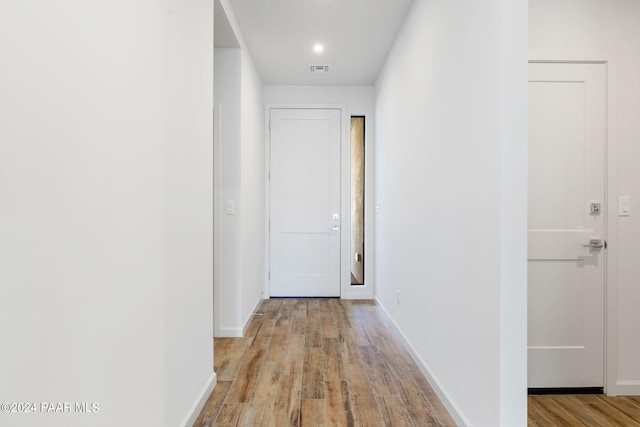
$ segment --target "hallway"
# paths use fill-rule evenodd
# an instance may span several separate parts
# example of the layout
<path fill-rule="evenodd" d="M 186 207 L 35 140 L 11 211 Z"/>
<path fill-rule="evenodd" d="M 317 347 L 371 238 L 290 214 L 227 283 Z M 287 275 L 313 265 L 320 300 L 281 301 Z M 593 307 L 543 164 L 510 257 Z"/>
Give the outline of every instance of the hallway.
<path fill-rule="evenodd" d="M 374 301 L 327 299 L 273 299 L 261 301 L 242 338 L 215 338 L 215 366 L 217 385 L 204 407 L 194 426 L 367 426 L 455 426 L 453 421 L 406 350 L 398 333 Z"/>

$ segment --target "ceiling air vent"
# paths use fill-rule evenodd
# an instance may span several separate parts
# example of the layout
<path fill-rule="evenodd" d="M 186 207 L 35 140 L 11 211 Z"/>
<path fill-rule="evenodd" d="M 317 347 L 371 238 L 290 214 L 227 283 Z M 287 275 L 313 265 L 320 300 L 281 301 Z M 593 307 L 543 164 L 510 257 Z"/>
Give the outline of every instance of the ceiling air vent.
<path fill-rule="evenodd" d="M 309 65 L 309 71 L 312 73 L 328 73 L 329 71 L 329 65 Z"/>

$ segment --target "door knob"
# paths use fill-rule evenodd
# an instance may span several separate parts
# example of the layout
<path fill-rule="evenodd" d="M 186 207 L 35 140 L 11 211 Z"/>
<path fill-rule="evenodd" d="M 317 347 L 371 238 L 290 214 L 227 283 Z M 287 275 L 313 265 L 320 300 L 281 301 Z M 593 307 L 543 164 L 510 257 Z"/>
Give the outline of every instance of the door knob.
<path fill-rule="evenodd" d="M 598 250 L 602 249 L 606 247 L 606 241 L 605 243 L 602 239 L 596 238 L 591 238 L 588 244 L 583 245 L 583 247 L 587 247 L 591 249 Z"/>

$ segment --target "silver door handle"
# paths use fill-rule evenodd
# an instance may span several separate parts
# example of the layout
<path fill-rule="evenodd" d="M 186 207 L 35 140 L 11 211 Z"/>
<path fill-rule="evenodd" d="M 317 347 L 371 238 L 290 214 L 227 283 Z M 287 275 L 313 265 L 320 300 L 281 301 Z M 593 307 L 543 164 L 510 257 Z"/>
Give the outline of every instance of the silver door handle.
<path fill-rule="evenodd" d="M 589 244 L 582 245 L 583 247 L 587 247 L 591 249 L 595 249 L 599 250 L 604 248 L 606 247 L 606 243 L 601 239 L 590 239 Z"/>

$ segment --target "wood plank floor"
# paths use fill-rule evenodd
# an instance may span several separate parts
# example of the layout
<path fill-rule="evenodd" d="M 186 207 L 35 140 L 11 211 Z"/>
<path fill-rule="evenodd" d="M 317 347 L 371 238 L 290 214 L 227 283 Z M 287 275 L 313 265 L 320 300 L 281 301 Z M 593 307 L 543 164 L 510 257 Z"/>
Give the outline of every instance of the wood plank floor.
<path fill-rule="evenodd" d="M 603 395 L 545 395 L 541 396 L 528 396 L 528 425 L 536 427 L 565 426 L 571 427 L 576 426 L 603 426 L 640 427 L 640 396 L 611 397 Z"/>
<path fill-rule="evenodd" d="M 272 299 L 262 301 L 246 330 L 244 338 L 226 338 L 214 339 L 214 368 L 217 373 L 217 385 L 193 426 L 271 426 L 275 427 L 296 426 L 456 426 L 453 421 L 406 350 L 397 332 L 374 302 L 331 299 Z"/>

